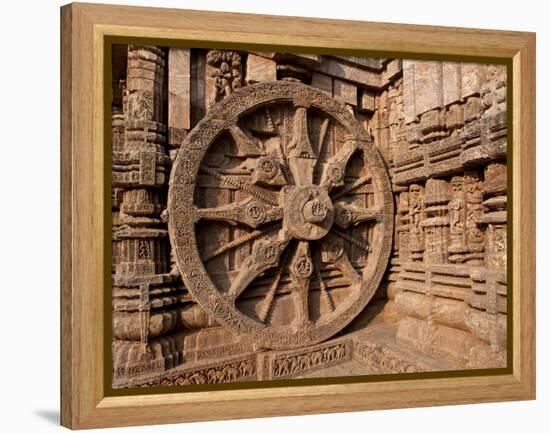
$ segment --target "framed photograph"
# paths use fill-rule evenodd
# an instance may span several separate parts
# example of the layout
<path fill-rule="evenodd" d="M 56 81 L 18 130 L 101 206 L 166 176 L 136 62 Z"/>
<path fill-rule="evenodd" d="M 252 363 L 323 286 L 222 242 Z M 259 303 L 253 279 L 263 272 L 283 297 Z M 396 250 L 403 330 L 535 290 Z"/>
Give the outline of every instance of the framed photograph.
<path fill-rule="evenodd" d="M 61 8 L 62 28 L 61 220 L 62 424 L 73 429 L 528 399 L 535 399 L 535 105 L 535 35 L 531 33 L 71 3 Z"/>

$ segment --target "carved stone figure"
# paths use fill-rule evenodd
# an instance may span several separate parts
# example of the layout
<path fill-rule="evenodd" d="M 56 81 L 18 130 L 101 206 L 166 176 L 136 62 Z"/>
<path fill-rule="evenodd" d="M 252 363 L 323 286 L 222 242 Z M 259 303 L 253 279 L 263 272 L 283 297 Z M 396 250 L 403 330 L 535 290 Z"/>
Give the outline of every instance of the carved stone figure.
<path fill-rule="evenodd" d="M 216 101 L 230 95 L 231 93 L 242 85 L 242 67 L 240 54 L 234 51 L 210 50 L 208 53 L 206 58 L 207 64 L 213 66 L 215 69 L 211 72 L 211 76 L 215 78 L 216 96 Z"/>

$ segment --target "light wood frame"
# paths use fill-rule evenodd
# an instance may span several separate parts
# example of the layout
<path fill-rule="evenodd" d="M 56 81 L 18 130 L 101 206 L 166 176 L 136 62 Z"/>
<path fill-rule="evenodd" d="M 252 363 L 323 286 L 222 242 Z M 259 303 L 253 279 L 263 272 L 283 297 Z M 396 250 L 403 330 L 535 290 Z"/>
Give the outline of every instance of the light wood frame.
<path fill-rule="evenodd" d="M 61 129 L 61 424 L 72 429 L 84 428 L 336 412 L 434 405 L 535 399 L 535 34 L 531 33 L 286 17 L 88 4 L 71 4 L 61 8 L 61 96 L 62 100 Z M 274 44 L 301 47 L 341 48 L 416 55 L 445 55 L 495 57 L 511 61 L 513 90 L 512 207 L 512 324 L 512 366 L 510 374 L 323 385 L 123 396 L 106 396 L 104 380 L 104 290 L 105 273 L 104 250 L 105 166 L 103 98 L 104 37 L 108 35 L 238 43 Z"/>

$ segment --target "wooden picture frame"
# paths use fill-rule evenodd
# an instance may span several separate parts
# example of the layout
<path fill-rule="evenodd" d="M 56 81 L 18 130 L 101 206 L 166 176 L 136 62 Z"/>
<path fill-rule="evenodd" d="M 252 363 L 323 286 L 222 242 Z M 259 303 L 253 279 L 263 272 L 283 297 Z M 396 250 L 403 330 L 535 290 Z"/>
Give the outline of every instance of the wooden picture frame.
<path fill-rule="evenodd" d="M 72 429 L 351 411 L 422 406 L 535 399 L 535 34 L 531 33 L 271 16 L 76 3 L 61 7 L 61 198 L 61 424 Z M 111 309 L 103 288 L 110 277 L 105 260 L 106 194 L 106 168 L 104 98 L 104 71 L 107 39 L 116 37 L 143 40 L 148 38 L 217 44 L 237 44 L 274 45 L 298 49 L 343 49 L 368 53 L 390 53 L 424 59 L 439 56 L 458 59 L 498 58 L 507 63 L 512 70 L 512 116 L 511 187 L 513 196 L 510 252 L 512 324 L 509 350 L 511 363 L 505 373 L 471 376 L 434 375 L 424 378 L 382 377 L 375 381 L 296 386 L 261 387 L 174 393 L 110 395 L 105 377 L 105 352 L 109 345 L 104 342 L 105 318 Z"/>

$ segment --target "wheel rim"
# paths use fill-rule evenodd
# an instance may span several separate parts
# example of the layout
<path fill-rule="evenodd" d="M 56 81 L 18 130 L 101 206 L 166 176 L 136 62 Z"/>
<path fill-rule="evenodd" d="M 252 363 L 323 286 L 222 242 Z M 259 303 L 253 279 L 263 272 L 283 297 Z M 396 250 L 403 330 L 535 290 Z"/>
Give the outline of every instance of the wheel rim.
<path fill-rule="evenodd" d="M 170 238 L 184 283 L 197 302 L 220 324 L 264 347 L 286 349 L 314 344 L 329 338 L 344 328 L 363 310 L 378 288 L 390 256 L 393 231 L 393 201 L 390 182 L 382 159 L 368 134 L 345 106 L 317 89 L 299 83 L 273 82 L 244 87 L 217 104 L 189 134 L 180 149 L 171 173 L 168 203 Z M 290 137 L 278 139 L 282 152 L 271 152 L 268 147 L 276 138 L 254 135 L 243 125 L 243 121 L 253 116 L 256 110 L 266 110 L 291 112 L 287 123 L 292 131 Z M 245 198 L 218 206 L 204 207 L 197 205 L 203 188 L 198 183 L 199 175 L 240 191 Z M 231 157 L 252 167 L 248 177 L 240 178 L 224 174 L 218 162 L 212 163 L 207 160 L 228 136 L 233 143 Z M 228 282 L 225 287 L 216 278 L 210 261 L 246 244 L 251 251 L 238 270 L 225 269 Z M 206 245 L 198 241 L 209 236 L 215 224 L 238 225 L 241 237 Z M 329 129 L 345 132 L 343 142 L 336 142 L 333 153 L 323 158 L 321 150 Z M 341 274 L 340 280 L 347 281 L 347 291 L 328 287 L 333 280 L 323 278 L 328 269 Z M 359 157 L 363 175 L 346 183 L 349 160 Z M 279 298 L 283 309 L 292 310 L 292 321 L 271 321 Z M 252 284 L 264 277 L 268 280 L 266 289 L 252 301 L 246 300 L 246 292 L 255 290 Z M 367 248 L 364 261 L 359 264 L 350 262 L 351 245 L 359 250 Z M 364 194 L 370 205 L 363 207 L 350 198 L 361 188 L 371 191 Z M 352 227 L 359 227 L 369 225 L 367 240 L 354 236 Z M 310 115 L 320 140 L 310 140 Z M 318 296 L 319 314 L 311 314 L 311 303 Z M 253 304 L 252 309 L 243 307 L 248 301 Z"/>

